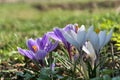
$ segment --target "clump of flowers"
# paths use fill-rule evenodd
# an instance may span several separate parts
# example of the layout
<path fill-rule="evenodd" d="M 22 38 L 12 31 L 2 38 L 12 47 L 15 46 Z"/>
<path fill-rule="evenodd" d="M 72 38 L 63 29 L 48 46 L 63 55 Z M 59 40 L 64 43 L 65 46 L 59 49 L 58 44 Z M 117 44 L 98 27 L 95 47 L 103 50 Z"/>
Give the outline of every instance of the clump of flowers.
<path fill-rule="evenodd" d="M 53 45 L 52 41 L 50 41 L 48 36 L 45 34 L 42 38 L 38 38 L 35 40 L 31 39 L 33 38 L 27 40 L 26 43 L 26 44 L 29 49 L 29 50 L 22 49 L 18 47 L 18 52 L 24 56 L 28 57 L 29 58 L 35 62 L 35 63 L 39 65 L 40 64 L 43 68 L 44 66 L 44 60 L 47 54 L 56 48 L 58 44 L 58 41 L 56 41 Z"/>
<path fill-rule="evenodd" d="M 113 30 L 112 28 L 107 36 L 106 30 L 102 31 L 97 30 L 97 32 L 95 31 L 93 26 L 91 26 L 87 31 L 85 27 L 83 24 L 80 28 L 78 25 L 79 24 L 68 24 L 68 25 L 63 28 L 64 29 L 58 28 L 54 28 L 53 31 L 47 33 L 41 38 L 37 38 L 36 40 L 30 39 L 28 39 L 26 43 L 29 49 L 29 50 L 22 49 L 18 47 L 18 52 L 34 61 L 35 63 L 36 64 L 42 66 L 40 67 L 45 67 L 44 62 L 45 57 L 59 45 L 58 42 L 63 44 L 64 45 L 67 52 L 69 56 L 67 60 L 63 59 L 59 59 L 57 60 L 62 60 L 64 66 L 64 64 L 67 65 L 67 63 L 69 68 L 70 66 L 70 71 L 71 69 L 73 73 L 72 80 L 76 79 L 75 78 L 75 75 L 78 74 L 79 74 L 79 77 L 84 79 L 88 79 L 96 77 L 100 69 L 98 67 L 100 63 L 99 61 L 100 57 L 100 52 L 105 45 L 109 42 L 112 36 Z M 50 68 L 53 72 L 55 69 L 55 64 L 53 63 L 51 63 Z M 75 55 L 73 55 L 73 53 L 72 48 L 74 47 L 76 51 L 74 51 Z M 51 39 L 55 40 L 54 45 L 53 42 L 49 40 Z M 58 58 L 61 57 L 58 52 Z M 51 56 L 52 59 L 52 57 L 57 58 L 56 56 Z M 60 78 L 63 79 L 64 79 L 64 77 Z M 88 60 L 84 60 L 84 58 L 86 59 Z M 63 56 L 64 58 L 64 53 Z M 97 71 L 98 69 L 98 72 Z"/>

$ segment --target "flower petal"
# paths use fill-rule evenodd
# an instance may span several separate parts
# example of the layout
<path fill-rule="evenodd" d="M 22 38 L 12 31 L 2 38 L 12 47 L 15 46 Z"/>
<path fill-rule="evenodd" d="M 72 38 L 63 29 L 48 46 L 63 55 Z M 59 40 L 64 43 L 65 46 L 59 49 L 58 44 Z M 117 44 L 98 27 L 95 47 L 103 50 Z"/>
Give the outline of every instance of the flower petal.
<path fill-rule="evenodd" d="M 77 30 L 80 31 L 85 31 L 85 26 L 84 25 L 80 25 L 82 26 Z"/>
<path fill-rule="evenodd" d="M 36 54 L 37 55 L 35 55 L 37 60 L 40 61 L 38 60 L 43 60 L 47 54 L 47 52 L 43 50 L 39 50 Z"/>
<path fill-rule="evenodd" d="M 106 38 L 105 44 L 104 45 L 108 43 L 110 40 L 112 36 L 113 30 L 112 28 Z"/>
<path fill-rule="evenodd" d="M 90 36 L 94 29 L 94 27 L 92 25 L 88 30 L 86 37 L 88 41 L 90 37 Z"/>
<path fill-rule="evenodd" d="M 63 32 L 63 34 L 66 40 L 77 48 L 79 48 L 79 44 L 77 42 L 77 35 L 74 31 L 70 30 L 71 31 Z"/>
<path fill-rule="evenodd" d="M 22 48 L 17 47 L 19 53 L 23 55 L 24 56 L 26 56 L 26 50 L 20 49 Z"/>
<path fill-rule="evenodd" d="M 95 61 L 96 57 L 95 51 L 90 41 L 86 42 L 86 43 L 82 48 L 82 50 L 88 54 L 91 58 L 92 59 L 94 59 Z"/>
<path fill-rule="evenodd" d="M 51 47 L 49 51 L 50 52 L 55 49 L 58 45 L 58 41 L 55 42 L 55 43 L 51 45 Z"/>
<path fill-rule="evenodd" d="M 18 52 L 23 55 L 33 60 L 35 60 L 35 53 L 33 53 L 33 52 L 29 50 L 25 50 L 18 47 Z"/>
<path fill-rule="evenodd" d="M 38 46 L 36 42 L 36 41 L 31 38 L 32 39 L 27 40 L 26 43 L 26 44 L 31 51 L 36 52 L 38 50 Z"/>
<path fill-rule="evenodd" d="M 85 45 L 83 45 L 82 50 L 89 55 L 90 55 L 90 52 Z"/>
<path fill-rule="evenodd" d="M 94 67 L 94 63 L 96 59 L 96 56 L 95 51 L 91 43 L 90 42 L 89 40 L 88 42 L 86 42 L 85 46 L 83 46 L 82 50 L 88 54 L 88 55 L 91 59 L 91 64 L 93 70 Z"/>
<path fill-rule="evenodd" d="M 84 31 L 78 31 L 77 36 L 77 41 L 79 45 L 79 48 L 82 47 L 83 43 L 84 44 L 86 40 L 86 32 Z"/>
<path fill-rule="evenodd" d="M 63 30 L 58 28 L 54 28 L 54 32 L 56 36 L 60 39 L 61 39 L 61 40 L 64 44 L 67 48 L 68 46 L 66 39 L 64 37 L 62 31 L 63 33 Z"/>
<path fill-rule="evenodd" d="M 48 32 L 47 35 L 51 37 L 53 39 L 57 41 L 63 42 L 62 41 L 62 40 L 57 37 L 54 33 L 55 32 Z"/>
<path fill-rule="evenodd" d="M 64 31 L 75 30 L 74 25 L 72 24 L 68 24 L 68 25 L 64 27 L 66 28 L 63 28 Z"/>
<path fill-rule="evenodd" d="M 106 38 L 106 31 L 100 31 L 98 35 L 99 37 L 99 49 L 101 49 L 104 45 Z"/>
<path fill-rule="evenodd" d="M 94 32 L 92 32 L 90 36 L 90 41 L 92 44 L 94 48 L 98 53 L 99 50 L 99 40 L 98 35 Z"/>
<path fill-rule="evenodd" d="M 39 47 L 39 49 L 44 50 L 45 47 L 49 40 L 47 35 L 46 34 L 41 38 L 43 39 L 37 38 L 37 40 L 36 40 Z"/>

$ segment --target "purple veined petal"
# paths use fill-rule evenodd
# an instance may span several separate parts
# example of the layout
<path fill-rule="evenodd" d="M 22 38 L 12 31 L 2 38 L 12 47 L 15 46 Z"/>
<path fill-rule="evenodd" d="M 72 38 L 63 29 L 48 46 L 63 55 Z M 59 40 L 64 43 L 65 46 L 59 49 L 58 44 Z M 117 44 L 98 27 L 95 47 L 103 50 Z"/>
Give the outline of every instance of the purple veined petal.
<path fill-rule="evenodd" d="M 26 43 L 28 47 L 31 51 L 35 52 L 39 49 L 37 44 L 36 41 L 31 38 L 32 39 L 28 39 L 26 42 Z"/>
<path fill-rule="evenodd" d="M 43 49 L 42 48 L 41 40 L 43 39 L 37 38 L 36 41 L 39 47 L 39 49 Z"/>
<path fill-rule="evenodd" d="M 49 41 L 49 37 L 45 34 L 42 39 L 41 41 L 43 44 L 43 49 Z"/>
<path fill-rule="evenodd" d="M 39 39 L 39 38 L 36 40 L 39 47 L 39 49 L 44 50 L 45 47 L 49 40 L 48 36 L 46 34 L 41 38 L 43 39 Z"/>
<path fill-rule="evenodd" d="M 106 38 L 106 31 L 100 31 L 98 35 L 99 37 L 99 49 L 101 49 L 104 45 Z"/>
<path fill-rule="evenodd" d="M 75 28 L 73 24 L 69 24 L 65 26 L 66 27 L 62 29 L 65 31 L 74 30 L 75 32 Z"/>
<path fill-rule="evenodd" d="M 72 30 L 68 31 L 66 31 L 68 35 L 69 36 L 73 39 L 77 41 L 77 36 L 76 32 L 75 32 Z M 65 35 L 65 37 L 66 37 L 66 36 Z"/>
<path fill-rule="evenodd" d="M 33 60 L 35 60 L 35 55 L 36 53 L 31 52 L 33 51 L 27 50 L 28 53 L 26 55 L 27 57 Z"/>
<path fill-rule="evenodd" d="M 112 36 L 113 30 L 112 28 L 106 38 L 104 45 L 108 43 L 110 40 Z"/>
<path fill-rule="evenodd" d="M 92 44 L 94 48 L 98 53 L 99 49 L 99 40 L 98 35 L 94 32 L 92 32 L 90 36 L 90 39 L 89 39 Z"/>
<path fill-rule="evenodd" d="M 47 54 L 47 52 L 43 50 L 39 50 L 36 54 L 35 56 L 38 61 L 41 60 L 43 60 Z"/>
<path fill-rule="evenodd" d="M 48 42 L 49 40 L 48 36 L 45 34 L 42 38 L 40 45 L 41 45 L 41 49 L 43 50 Z"/>
<path fill-rule="evenodd" d="M 83 43 L 84 44 L 86 40 L 86 32 L 84 31 L 78 31 L 77 36 L 77 41 L 79 45 L 79 47 L 82 47 Z"/>
<path fill-rule="evenodd" d="M 63 30 L 58 28 L 54 28 L 54 32 L 56 36 L 60 39 L 61 39 L 61 40 L 67 48 L 67 45 L 68 47 L 66 39 L 64 37 L 62 31 L 63 33 Z"/>
<path fill-rule="evenodd" d="M 35 60 L 35 53 L 33 53 L 33 52 L 29 50 L 25 50 L 18 47 L 18 52 L 23 55 L 31 59 L 31 60 Z"/>
<path fill-rule="evenodd" d="M 56 43 L 49 45 L 51 46 L 49 50 L 49 52 L 50 52 L 55 49 L 58 45 L 58 41 L 54 42 Z"/>
<path fill-rule="evenodd" d="M 53 39 L 57 41 L 63 42 L 61 40 L 61 39 L 58 38 L 54 33 L 55 32 L 48 32 L 47 35 Z"/>
<path fill-rule="evenodd" d="M 46 47 L 45 50 L 45 51 L 49 53 L 50 52 L 56 48 L 58 44 L 58 41 L 56 41 L 53 45 L 52 41 L 49 41 L 49 42 Z"/>
<path fill-rule="evenodd" d="M 26 56 L 26 50 L 22 49 L 18 47 L 17 48 L 19 53 L 23 55 L 24 56 Z"/>
<path fill-rule="evenodd" d="M 73 45 L 77 48 L 79 48 L 79 44 L 77 42 L 77 37 L 76 39 L 77 35 L 74 31 L 70 30 L 71 31 L 63 32 L 63 34 L 65 38 L 69 43 Z"/>
<path fill-rule="evenodd" d="M 46 52 L 50 52 L 49 51 L 52 45 L 52 41 L 50 39 L 49 41 L 46 45 L 44 49 Z"/>
<path fill-rule="evenodd" d="M 94 31 L 94 27 L 92 25 L 88 30 L 86 37 L 88 41 L 90 38 L 91 33 Z"/>
<path fill-rule="evenodd" d="M 54 33 L 59 39 L 63 40 L 64 38 L 63 33 L 62 35 L 61 29 L 57 28 L 54 28 Z"/>
<path fill-rule="evenodd" d="M 85 31 L 86 30 L 84 25 L 80 25 L 82 26 L 77 30 L 80 31 Z"/>

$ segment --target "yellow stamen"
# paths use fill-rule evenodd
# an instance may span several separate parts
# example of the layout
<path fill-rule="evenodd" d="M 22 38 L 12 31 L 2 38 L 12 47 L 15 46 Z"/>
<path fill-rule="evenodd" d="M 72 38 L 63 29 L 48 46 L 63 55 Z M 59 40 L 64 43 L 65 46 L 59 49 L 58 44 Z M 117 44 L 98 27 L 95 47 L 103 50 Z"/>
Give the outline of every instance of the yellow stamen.
<path fill-rule="evenodd" d="M 33 45 L 32 47 L 34 50 L 34 52 L 37 52 L 38 48 L 37 50 L 37 46 Z"/>
<path fill-rule="evenodd" d="M 95 31 L 97 34 L 100 32 L 100 29 L 97 28 Z"/>
<path fill-rule="evenodd" d="M 79 28 L 78 24 L 75 24 L 75 32 L 77 33 L 78 32 L 78 28 Z"/>

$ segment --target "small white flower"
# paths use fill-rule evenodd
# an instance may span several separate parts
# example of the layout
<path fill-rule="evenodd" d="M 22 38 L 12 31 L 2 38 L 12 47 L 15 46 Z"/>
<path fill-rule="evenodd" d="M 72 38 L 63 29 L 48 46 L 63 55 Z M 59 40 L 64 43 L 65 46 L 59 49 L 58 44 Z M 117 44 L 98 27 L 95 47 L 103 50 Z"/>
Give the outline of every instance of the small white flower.
<path fill-rule="evenodd" d="M 94 67 L 94 63 L 96 59 L 96 56 L 95 51 L 90 41 L 88 41 L 88 43 L 87 41 L 85 45 L 83 45 L 82 50 L 86 53 L 88 53 L 86 54 L 90 57 L 91 61 L 91 65 L 93 69 Z"/>

